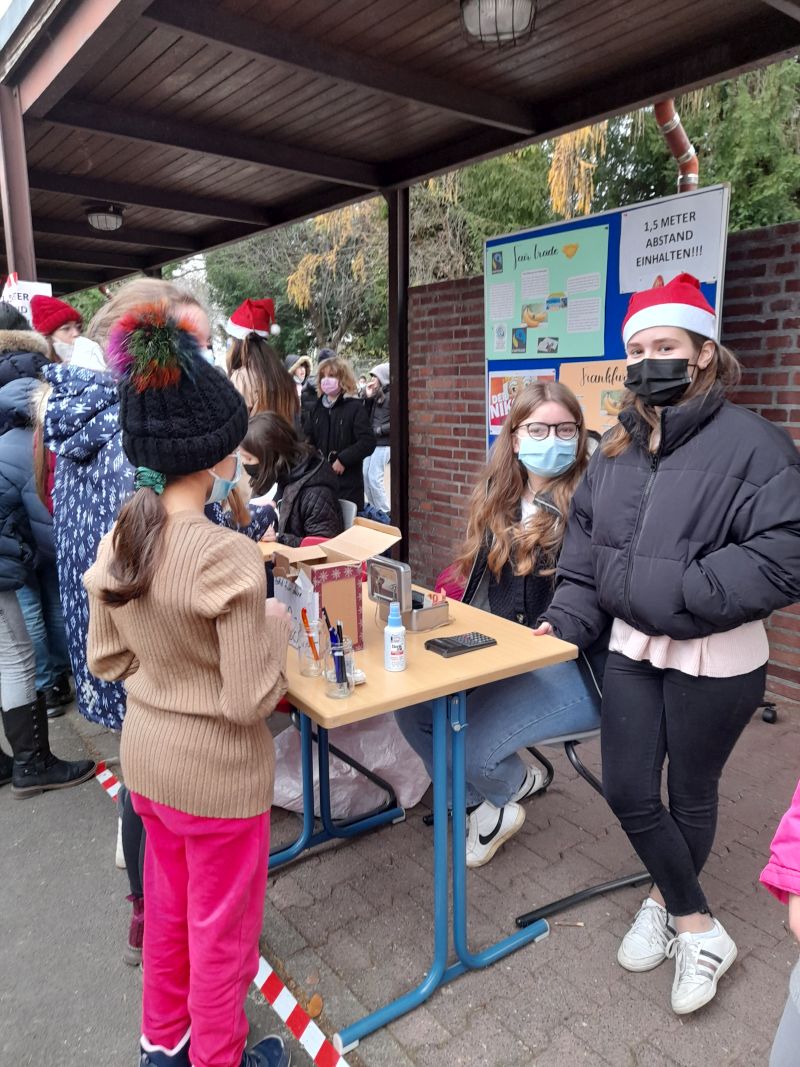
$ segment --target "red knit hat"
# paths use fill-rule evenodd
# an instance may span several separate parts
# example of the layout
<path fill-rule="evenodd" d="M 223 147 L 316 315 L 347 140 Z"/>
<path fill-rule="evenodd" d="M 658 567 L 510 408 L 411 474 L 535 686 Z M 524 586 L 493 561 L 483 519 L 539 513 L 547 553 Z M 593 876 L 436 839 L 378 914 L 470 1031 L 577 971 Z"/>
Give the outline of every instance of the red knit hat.
<path fill-rule="evenodd" d="M 226 332 L 233 337 L 242 339 L 253 332 L 262 337 L 280 334 L 280 328 L 275 321 L 275 312 L 273 299 L 266 299 L 256 300 L 247 299 L 233 312 L 226 325 Z"/>
<path fill-rule="evenodd" d="M 687 273 L 681 273 L 667 284 L 633 294 L 630 300 L 627 313 L 622 325 L 623 341 L 625 345 L 639 331 L 656 326 L 669 326 L 678 327 L 712 339 L 716 337 L 716 319 L 715 312 L 700 289 L 700 283 L 695 277 Z"/>
<path fill-rule="evenodd" d="M 33 328 L 40 333 L 47 336 L 66 324 L 70 322 L 82 323 L 82 317 L 78 311 L 67 303 L 56 298 L 43 295 L 33 295 L 30 304 Z"/>

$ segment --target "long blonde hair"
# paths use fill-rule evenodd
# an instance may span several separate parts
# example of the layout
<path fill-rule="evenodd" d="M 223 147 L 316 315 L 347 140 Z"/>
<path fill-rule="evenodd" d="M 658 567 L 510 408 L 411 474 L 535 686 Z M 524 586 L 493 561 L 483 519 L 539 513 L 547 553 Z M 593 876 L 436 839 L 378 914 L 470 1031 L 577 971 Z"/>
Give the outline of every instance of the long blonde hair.
<path fill-rule="evenodd" d="M 511 561 L 517 575 L 528 575 L 537 567 L 539 574 L 548 575 L 553 573 L 564 535 L 566 519 L 572 497 L 588 463 L 587 433 L 580 404 L 572 391 L 560 382 L 541 381 L 527 386 L 516 397 L 471 498 L 466 538 L 456 562 L 462 576 L 467 576 L 480 549 L 489 540 L 488 567 L 496 579 L 507 562 Z M 519 517 L 520 502 L 528 482 L 526 470 L 513 450 L 513 436 L 519 426 L 529 420 L 535 409 L 548 401 L 560 404 L 568 410 L 579 428 L 575 462 L 566 472 L 550 481 L 547 490 L 559 515 L 546 508 L 539 508 L 531 521 L 522 524 Z"/>
<path fill-rule="evenodd" d="M 685 403 L 696 397 L 706 395 L 718 386 L 727 391 L 736 386 L 741 379 L 741 367 L 735 355 L 714 339 L 714 353 L 710 362 L 704 369 L 698 369 L 688 389 L 675 406 Z M 654 407 L 646 403 L 630 390 L 626 390 L 620 411 L 633 409 L 653 432 L 660 427 L 660 416 Z M 604 455 L 614 458 L 625 452 L 631 443 L 632 438 L 625 426 L 620 421 L 604 436 L 601 447 Z M 704 344 L 711 339 L 686 330 L 695 349 L 695 356 L 699 355 Z"/>

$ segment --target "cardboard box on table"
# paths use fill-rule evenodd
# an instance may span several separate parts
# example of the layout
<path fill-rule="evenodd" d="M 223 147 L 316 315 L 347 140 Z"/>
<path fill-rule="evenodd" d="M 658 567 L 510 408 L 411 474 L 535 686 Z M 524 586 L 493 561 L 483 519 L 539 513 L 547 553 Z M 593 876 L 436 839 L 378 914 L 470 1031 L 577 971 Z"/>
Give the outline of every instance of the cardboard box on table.
<path fill-rule="evenodd" d="M 355 651 L 363 649 L 362 606 L 362 565 L 365 560 L 385 551 L 401 539 L 400 529 L 357 517 L 353 526 L 336 537 L 317 545 L 303 548 L 291 548 L 273 543 L 261 543 L 262 552 L 274 562 L 275 597 L 289 608 L 293 621 L 291 644 L 296 648 L 301 640 L 305 640 L 300 611 L 305 607 L 310 621 L 319 619 L 324 605 L 332 622 L 342 621 L 344 636 L 352 638 Z"/>

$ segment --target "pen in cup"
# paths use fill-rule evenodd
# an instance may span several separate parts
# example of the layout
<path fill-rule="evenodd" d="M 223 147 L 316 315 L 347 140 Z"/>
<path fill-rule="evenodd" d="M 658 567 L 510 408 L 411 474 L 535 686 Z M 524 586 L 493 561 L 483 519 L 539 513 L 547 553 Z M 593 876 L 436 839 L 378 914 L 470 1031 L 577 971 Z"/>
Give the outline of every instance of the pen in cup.
<path fill-rule="evenodd" d="M 331 626 L 331 644 L 335 675 L 336 682 L 341 684 L 347 682 L 343 645 L 343 636 L 341 622 L 335 628 Z"/>
<path fill-rule="evenodd" d="M 308 617 L 307 611 L 304 607 L 301 611 L 301 617 L 313 658 L 317 662 L 319 659 L 319 654 L 312 636 L 311 629 Z"/>

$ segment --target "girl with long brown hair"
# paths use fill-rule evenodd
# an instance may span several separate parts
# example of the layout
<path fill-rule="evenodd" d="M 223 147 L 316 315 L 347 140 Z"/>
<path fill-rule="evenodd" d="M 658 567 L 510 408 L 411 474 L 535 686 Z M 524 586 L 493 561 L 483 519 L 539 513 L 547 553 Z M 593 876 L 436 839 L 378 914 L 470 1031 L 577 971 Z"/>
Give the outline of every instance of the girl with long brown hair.
<path fill-rule="evenodd" d="M 466 539 L 457 562 L 467 583 L 463 601 L 524 626 L 533 627 L 553 597 L 555 573 L 570 502 L 588 464 L 587 432 L 579 403 L 569 388 L 557 382 L 540 382 L 526 387 L 516 398 L 471 497 Z M 466 766 L 468 808 L 467 865 L 473 868 L 487 863 L 502 844 L 520 829 L 525 817 L 521 802 L 543 787 L 543 772 L 523 761 L 517 752 L 548 737 L 580 733 L 597 727 L 599 695 L 588 660 L 557 665 L 477 688 L 467 695 L 468 720 Z M 396 713 L 401 731 L 432 773 L 432 707 L 426 703 Z"/>
<path fill-rule="evenodd" d="M 248 299 L 230 316 L 225 328 L 231 339 L 228 348 L 226 365 L 229 378 L 244 398 L 250 416 L 266 411 L 273 411 L 292 425 L 298 420 L 300 408 L 299 399 L 294 381 L 281 359 L 268 342 L 269 337 L 279 332 L 275 319 L 274 302 L 269 299 L 252 300 Z"/>
<path fill-rule="evenodd" d="M 718 981 L 736 959 L 737 945 L 710 911 L 699 878 L 715 839 L 719 777 L 734 746 L 763 696 L 769 647 L 762 619 L 800 598 L 800 456 L 785 431 L 726 399 L 726 389 L 739 378 L 736 359 L 716 341 L 716 315 L 693 276 L 680 274 L 665 286 L 633 294 L 623 326 L 628 389 L 618 423 L 606 436 L 574 498 L 558 572 L 559 587 L 537 633 L 553 633 L 584 648 L 611 623 L 608 661 L 603 683 L 601 745 L 605 796 L 654 881 L 619 949 L 617 961 L 629 971 L 648 971 L 675 957 L 671 1004 L 678 1015 L 696 1011 L 715 997 Z M 663 766 L 668 759 L 668 809 L 661 800 Z"/>
<path fill-rule="evenodd" d="M 247 410 L 235 388 L 204 359 L 192 319 L 165 301 L 133 310 L 110 329 L 107 360 L 120 379 L 120 417 L 125 455 L 135 468 L 134 495 L 123 509 L 84 579 L 90 602 L 88 657 L 92 672 L 108 680 L 125 679 L 128 703 L 122 731 L 121 760 L 127 788 L 147 831 L 144 873 L 148 914 L 144 953 L 141 1067 L 288 1067 L 289 1056 L 280 1038 L 270 1037 L 246 1051 L 248 1024 L 243 1001 L 257 969 L 267 872 L 275 747 L 265 721 L 286 689 L 285 666 L 289 632 L 287 609 L 267 598 L 263 561 L 255 543 L 207 519 L 205 506 L 225 500 L 241 475 L 239 446 L 247 428 Z"/>
<path fill-rule="evenodd" d="M 260 496 L 277 484 L 275 499 L 279 517 L 277 527 L 267 531 L 261 539 L 293 547 L 299 546 L 305 537 L 332 538 L 343 531 L 343 514 L 339 503 L 337 479 L 326 462 L 317 455 L 311 446 L 300 438 L 295 428 L 273 412 L 263 412 L 251 418 L 241 449 L 244 470 L 250 476 L 253 495 Z"/>

